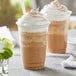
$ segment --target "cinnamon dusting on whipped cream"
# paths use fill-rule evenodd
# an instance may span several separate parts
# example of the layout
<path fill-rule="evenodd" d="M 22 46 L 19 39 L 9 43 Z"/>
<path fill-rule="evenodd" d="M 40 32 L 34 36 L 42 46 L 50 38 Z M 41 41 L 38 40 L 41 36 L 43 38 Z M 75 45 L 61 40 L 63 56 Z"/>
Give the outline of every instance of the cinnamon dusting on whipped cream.
<path fill-rule="evenodd" d="M 42 15 L 39 11 L 39 8 L 35 9 L 32 9 L 29 13 L 30 16 L 37 17 L 42 17 Z"/>
<path fill-rule="evenodd" d="M 64 5 L 60 4 L 59 0 L 54 0 L 53 2 L 56 7 L 60 10 L 62 11 L 66 11 L 67 10 Z"/>

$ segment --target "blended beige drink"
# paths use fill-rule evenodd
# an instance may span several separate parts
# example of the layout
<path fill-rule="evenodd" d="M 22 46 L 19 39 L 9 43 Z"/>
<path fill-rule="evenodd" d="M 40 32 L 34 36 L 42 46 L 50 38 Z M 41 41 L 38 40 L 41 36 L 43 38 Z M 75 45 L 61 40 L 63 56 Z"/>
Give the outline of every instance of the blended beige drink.
<path fill-rule="evenodd" d="M 55 0 L 49 4 L 45 6 L 44 7 L 41 11 L 41 13 L 45 15 L 50 22 L 51 20 L 51 22 L 48 29 L 48 50 L 53 53 L 66 53 L 67 41 L 67 36 L 69 24 L 69 19 L 71 12 L 72 11 L 69 11 L 67 7 L 61 4 L 60 4 L 58 0 Z"/>
<path fill-rule="evenodd" d="M 24 15 L 17 21 L 19 33 L 20 39 L 20 46 L 22 54 L 23 65 L 25 69 L 42 69 L 44 67 L 46 52 L 46 34 L 48 26 L 48 22 L 49 23 L 37 9 L 33 9 L 31 12 L 27 13 Z"/>

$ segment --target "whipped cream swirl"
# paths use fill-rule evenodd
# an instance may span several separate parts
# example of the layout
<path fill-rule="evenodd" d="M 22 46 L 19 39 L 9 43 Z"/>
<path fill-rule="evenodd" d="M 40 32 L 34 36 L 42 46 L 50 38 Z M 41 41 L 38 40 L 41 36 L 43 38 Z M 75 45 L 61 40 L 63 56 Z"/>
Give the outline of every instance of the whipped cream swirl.
<path fill-rule="evenodd" d="M 43 13 L 47 19 L 52 20 L 64 20 L 69 17 L 72 12 L 68 10 L 68 9 L 65 5 L 59 4 L 61 3 L 57 0 L 52 1 L 50 4 L 44 6 L 44 7 L 41 11 L 42 15 Z"/>
<path fill-rule="evenodd" d="M 36 25 L 34 26 L 47 24 L 49 23 L 47 19 L 37 10 L 39 9 L 34 9 L 32 10 L 28 13 L 26 13 L 19 19 L 18 20 L 16 23 L 20 26 L 33 26 Z"/>
<path fill-rule="evenodd" d="M 44 14 L 42 14 L 37 10 L 39 9 L 34 9 L 29 12 L 25 14 L 19 19 L 18 20 L 16 23 L 18 25 L 18 29 L 23 32 L 42 32 L 47 31 L 48 26 L 50 22 L 42 15 Z"/>

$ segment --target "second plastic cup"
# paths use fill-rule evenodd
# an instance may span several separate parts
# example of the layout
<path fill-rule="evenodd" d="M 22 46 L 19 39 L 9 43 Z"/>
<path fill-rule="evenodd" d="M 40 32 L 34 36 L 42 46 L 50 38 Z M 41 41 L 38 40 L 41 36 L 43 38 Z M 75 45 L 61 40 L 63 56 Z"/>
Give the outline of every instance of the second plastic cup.
<path fill-rule="evenodd" d="M 66 53 L 67 41 L 67 37 L 69 25 L 69 22 L 70 16 L 72 12 L 68 10 L 68 8 L 60 3 L 58 0 L 55 0 L 49 4 L 44 6 L 45 7 L 41 10 L 41 14 L 42 12 L 50 22 L 50 24 L 48 30 L 48 50 L 52 53 Z"/>

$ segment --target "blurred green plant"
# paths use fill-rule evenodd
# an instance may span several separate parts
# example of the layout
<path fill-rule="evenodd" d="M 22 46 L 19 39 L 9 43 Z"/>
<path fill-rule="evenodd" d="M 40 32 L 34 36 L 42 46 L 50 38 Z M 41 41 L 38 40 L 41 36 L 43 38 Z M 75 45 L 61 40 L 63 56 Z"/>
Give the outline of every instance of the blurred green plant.
<path fill-rule="evenodd" d="M 0 38 L 0 42 L 4 43 L 4 45 L 5 46 L 1 47 L 0 48 L 2 48 L 2 52 L 0 52 L 0 60 L 7 59 L 8 59 L 13 56 L 13 50 L 14 46 L 12 42 L 8 39 L 4 38 L 2 38 L 1 40 Z"/>
<path fill-rule="evenodd" d="M 16 20 L 21 17 L 22 13 L 21 14 L 22 11 L 21 6 L 19 2 L 18 1 L 14 7 L 15 8 L 17 12 L 16 11 L 17 14 L 15 16 Z"/>
<path fill-rule="evenodd" d="M 25 4 L 26 8 L 29 7 L 31 7 L 31 0 L 25 0 Z"/>

